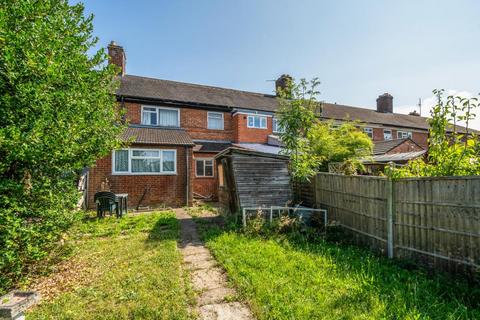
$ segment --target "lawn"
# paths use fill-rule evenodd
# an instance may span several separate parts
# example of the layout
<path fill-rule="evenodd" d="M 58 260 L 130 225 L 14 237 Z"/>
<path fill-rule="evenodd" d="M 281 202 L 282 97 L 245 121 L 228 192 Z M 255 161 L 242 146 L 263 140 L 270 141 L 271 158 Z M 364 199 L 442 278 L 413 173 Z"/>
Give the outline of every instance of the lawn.
<path fill-rule="evenodd" d="M 428 276 L 420 270 L 406 270 L 395 263 L 383 258 L 374 256 L 365 250 L 320 239 L 313 242 L 298 236 L 276 234 L 267 236 L 252 235 L 233 230 L 227 231 L 214 227 L 204 226 L 203 236 L 217 259 L 227 271 L 230 279 L 237 287 L 241 297 L 249 301 L 252 310 L 259 319 L 480 319 L 480 288 L 470 288 L 463 282 L 456 282 L 441 276 Z"/>
<path fill-rule="evenodd" d="M 52 288 L 67 287 L 53 298 L 43 302 L 26 315 L 28 319 L 190 319 L 189 307 L 192 302 L 192 292 L 188 284 L 188 276 L 181 268 L 181 257 L 176 247 L 179 229 L 179 225 L 172 210 L 121 218 L 90 219 L 79 224 L 72 231 L 68 241 L 73 248 L 73 255 L 67 262 L 75 271 L 61 269 L 60 275 L 53 274 L 39 282 L 43 288 L 53 282 Z M 63 272 L 67 279 L 62 279 Z"/>

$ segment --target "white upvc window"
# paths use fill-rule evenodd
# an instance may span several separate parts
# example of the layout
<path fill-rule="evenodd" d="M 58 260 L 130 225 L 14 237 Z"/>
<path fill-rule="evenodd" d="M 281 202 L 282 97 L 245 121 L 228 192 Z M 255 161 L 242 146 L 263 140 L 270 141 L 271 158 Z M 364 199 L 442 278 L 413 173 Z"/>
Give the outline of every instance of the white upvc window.
<path fill-rule="evenodd" d="M 247 122 L 247 127 L 249 128 L 253 128 L 266 129 L 267 127 L 267 118 L 266 116 L 254 115 L 248 115 Z"/>
<path fill-rule="evenodd" d="M 219 112 L 208 112 L 207 115 L 207 127 L 208 129 L 219 130 L 224 130 L 224 117 L 223 113 Z"/>
<path fill-rule="evenodd" d="M 364 130 L 364 133 L 370 137 L 372 140 L 373 138 L 373 128 L 368 127 L 364 127 L 363 132 Z"/>
<path fill-rule="evenodd" d="M 115 174 L 133 175 L 176 174 L 177 169 L 176 166 L 176 150 L 156 149 L 122 149 L 113 151 L 112 160 L 112 173 Z"/>
<path fill-rule="evenodd" d="M 399 139 L 412 138 L 412 132 L 406 131 L 397 131 L 397 138 Z"/>
<path fill-rule="evenodd" d="M 384 140 L 392 140 L 392 131 L 389 129 L 385 129 L 383 130 L 384 136 Z"/>
<path fill-rule="evenodd" d="M 160 107 L 150 106 L 142 106 L 142 112 L 141 123 L 145 125 L 161 126 L 168 127 L 180 127 L 180 113 L 179 109 L 175 108 Z"/>
<path fill-rule="evenodd" d="M 199 177 L 212 177 L 214 176 L 213 163 L 214 163 L 213 159 L 196 159 L 196 176 Z"/>
<path fill-rule="evenodd" d="M 280 119 L 274 118 L 272 120 L 272 131 L 275 133 L 283 133 L 285 132 L 284 128 L 280 125 L 279 120 Z"/>

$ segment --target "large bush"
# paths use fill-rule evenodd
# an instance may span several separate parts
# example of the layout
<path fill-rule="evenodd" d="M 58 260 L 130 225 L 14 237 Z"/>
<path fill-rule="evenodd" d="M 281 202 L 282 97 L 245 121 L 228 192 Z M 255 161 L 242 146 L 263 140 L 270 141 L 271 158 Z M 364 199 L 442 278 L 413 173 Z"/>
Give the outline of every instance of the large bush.
<path fill-rule="evenodd" d="M 64 0 L 15 1 L 0 0 L 0 215 L 0 292 L 8 288 L 27 270 L 29 265 L 45 257 L 74 218 L 73 208 L 79 197 L 75 184 L 79 171 L 107 153 L 118 144 L 117 138 L 120 129 L 114 95 L 116 70 L 105 63 L 106 55 L 103 50 L 87 55 L 98 40 L 92 36 L 92 17 L 84 17 L 84 7 L 80 4 L 71 6 Z"/>
<path fill-rule="evenodd" d="M 431 117 L 428 121 L 430 126 L 429 133 L 429 143 L 428 156 L 426 160 L 422 159 L 411 161 L 404 167 L 399 168 L 391 166 L 386 168 L 386 174 L 394 178 L 426 176 L 459 176 L 480 175 L 480 141 L 478 138 L 478 131 L 472 130 L 469 126 L 476 116 L 476 111 L 480 106 L 478 97 L 467 98 L 458 96 L 450 96 L 444 97 L 444 90 L 433 90 L 437 98 L 437 103 L 431 111 Z M 458 122 L 465 123 L 464 127 L 458 126 Z"/>

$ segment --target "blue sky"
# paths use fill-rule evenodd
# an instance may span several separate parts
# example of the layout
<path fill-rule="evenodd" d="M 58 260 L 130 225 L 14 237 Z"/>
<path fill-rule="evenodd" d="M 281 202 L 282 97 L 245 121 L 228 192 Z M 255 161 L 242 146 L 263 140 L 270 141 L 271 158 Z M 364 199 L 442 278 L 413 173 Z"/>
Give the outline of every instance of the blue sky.
<path fill-rule="evenodd" d="M 394 95 L 394 111 L 405 113 L 412 110 L 420 97 L 426 102 L 422 115 L 426 115 L 432 90 L 437 87 L 469 95 L 480 92 L 480 1 L 415 1 L 411 0 L 315 1 L 253 0 L 232 1 L 191 0 L 159 1 L 85 0 L 86 11 L 95 15 L 94 32 L 100 39 L 100 45 L 106 46 L 111 39 L 124 46 L 127 54 L 127 73 L 137 75 L 268 93 L 273 93 L 274 83 L 270 81 L 285 72 L 299 79 L 317 77 L 321 80 L 321 100 L 356 106 L 374 108 L 376 97 L 385 91 Z"/>

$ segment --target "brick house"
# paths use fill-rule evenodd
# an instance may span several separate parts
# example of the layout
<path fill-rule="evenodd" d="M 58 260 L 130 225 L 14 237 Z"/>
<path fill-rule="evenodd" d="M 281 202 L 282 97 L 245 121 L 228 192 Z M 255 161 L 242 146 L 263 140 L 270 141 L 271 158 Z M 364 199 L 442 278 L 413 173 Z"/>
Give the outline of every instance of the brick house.
<path fill-rule="evenodd" d="M 87 188 L 87 204 L 89 208 L 94 207 L 93 196 L 98 191 L 108 189 L 116 193 L 129 193 L 129 207 L 146 206 L 180 206 L 191 203 L 194 196 L 216 197 L 218 186 L 218 170 L 213 157 L 231 146 L 239 147 L 255 151 L 277 153 L 280 149 L 275 135 L 279 129 L 275 115 L 278 106 L 275 94 L 265 94 L 135 76 L 126 74 L 126 56 L 122 47 L 113 42 L 108 47 L 110 62 L 120 67 L 120 87 L 116 95 L 120 107 L 124 109 L 129 126 L 122 137 L 130 143 L 128 148 L 114 151 L 108 156 L 97 161 L 96 165 L 89 169 Z M 410 138 L 417 146 L 427 148 L 428 125 L 425 117 L 414 115 L 393 114 L 393 97 L 385 93 L 377 99 L 377 110 L 359 108 L 322 102 L 322 119 L 331 119 L 338 123 L 348 120 L 359 120 L 364 125 L 363 130 L 375 141 Z M 284 83 L 287 76 L 283 75 L 276 82 L 277 87 Z"/>

